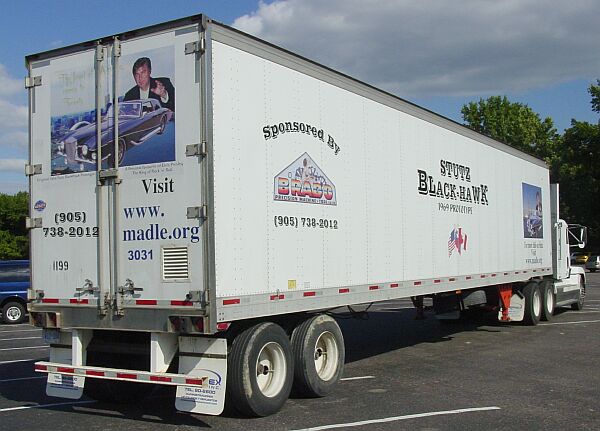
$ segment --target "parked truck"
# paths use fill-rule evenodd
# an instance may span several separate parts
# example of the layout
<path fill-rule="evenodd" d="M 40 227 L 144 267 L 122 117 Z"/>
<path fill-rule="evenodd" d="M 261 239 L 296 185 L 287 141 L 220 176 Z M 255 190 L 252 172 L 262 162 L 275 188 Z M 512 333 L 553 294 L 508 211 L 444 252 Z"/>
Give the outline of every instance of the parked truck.
<path fill-rule="evenodd" d="M 584 229 L 572 230 L 559 218 L 558 187 L 551 185 L 546 163 L 383 91 L 200 15 L 26 57 L 29 98 L 29 175 L 32 284 L 29 294 L 30 323 L 42 328 L 50 349 L 50 360 L 36 363 L 34 370 L 48 374 L 47 395 L 75 399 L 85 394 L 99 400 L 139 400 L 157 385 L 176 386 L 175 407 L 182 411 L 220 415 L 226 401 L 246 415 L 265 416 L 280 410 L 294 385 L 297 391 L 317 398 L 330 392 L 343 373 L 345 353 L 342 332 L 330 312 L 346 306 L 416 296 L 432 296 L 440 317 L 448 317 L 478 305 L 494 308 L 500 320 L 536 324 L 541 318 L 550 319 L 557 304 L 582 308 L 585 292 L 585 273 L 569 264 L 569 238 L 578 245 L 584 240 Z"/>

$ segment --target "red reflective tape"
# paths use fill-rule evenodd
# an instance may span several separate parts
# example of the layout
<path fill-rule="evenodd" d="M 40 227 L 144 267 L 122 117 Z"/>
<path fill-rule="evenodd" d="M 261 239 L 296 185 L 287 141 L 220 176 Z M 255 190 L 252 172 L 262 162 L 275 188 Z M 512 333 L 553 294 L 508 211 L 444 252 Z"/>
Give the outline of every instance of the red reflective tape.
<path fill-rule="evenodd" d="M 441 280 L 439 279 L 435 279 L 437 280 L 434 280 L 435 285 L 436 284 L 441 282 Z"/>
<path fill-rule="evenodd" d="M 136 300 L 136 305 L 157 305 L 157 300 Z"/>
<path fill-rule="evenodd" d="M 174 300 L 170 301 L 170 303 L 172 306 L 191 306 L 194 304 L 190 301 L 180 300 Z"/>
<path fill-rule="evenodd" d="M 454 278 L 449 278 L 449 282 L 453 282 L 457 280 Z"/>
<path fill-rule="evenodd" d="M 279 295 L 272 295 L 270 296 L 270 300 L 281 300 L 285 299 L 285 295 L 281 294 Z"/>
<path fill-rule="evenodd" d="M 73 304 L 88 304 L 89 302 L 89 300 L 87 299 L 82 299 L 80 300 L 75 298 L 71 298 L 73 299 L 70 299 L 70 303 Z"/>
<path fill-rule="evenodd" d="M 238 298 L 234 298 L 236 299 L 229 299 L 223 300 L 223 305 L 233 305 L 240 304 L 240 299 Z"/>
<path fill-rule="evenodd" d="M 60 373 L 69 373 L 73 374 L 75 371 L 75 369 L 73 368 L 61 367 L 57 367 L 57 372 Z"/>
<path fill-rule="evenodd" d="M 480 275 L 480 278 L 486 278 L 486 276 L 487 275 L 484 274 Z"/>
<path fill-rule="evenodd" d="M 397 283 L 393 283 L 389 286 L 392 288 L 398 288 L 399 286 L 399 284 Z"/>
<path fill-rule="evenodd" d="M 137 376 L 138 377 L 136 374 L 126 373 L 117 373 L 117 378 L 120 378 L 132 380 L 137 380 Z"/>
<path fill-rule="evenodd" d="M 220 331 L 224 331 L 228 330 L 231 324 L 230 322 L 219 322 L 221 323 L 217 323 L 217 330 Z"/>
<path fill-rule="evenodd" d="M 378 290 L 379 288 L 379 286 L 375 285 L 371 286 L 369 286 L 369 290 Z"/>
<path fill-rule="evenodd" d="M 418 286 L 422 284 L 422 282 L 420 281 L 415 281 L 414 284 L 416 286 Z"/>
<path fill-rule="evenodd" d="M 50 303 L 55 304 L 59 303 L 59 299 L 55 298 L 43 298 L 42 301 L 42 303 Z"/>
<path fill-rule="evenodd" d="M 201 379 L 194 379 L 188 378 L 185 380 L 186 384 L 195 385 L 203 385 L 203 380 Z"/>
<path fill-rule="evenodd" d="M 158 376 L 152 376 L 151 374 L 150 379 L 150 381 L 163 382 L 172 382 L 172 380 L 170 377 Z"/>
<path fill-rule="evenodd" d="M 496 277 L 497 274 L 491 274 L 491 277 Z"/>
<path fill-rule="evenodd" d="M 341 294 L 348 293 L 350 292 L 350 289 L 348 288 L 342 288 L 337 291 Z"/>
<path fill-rule="evenodd" d="M 34 369 L 36 370 L 43 371 L 47 371 L 47 366 L 45 365 L 35 365 Z"/>
<path fill-rule="evenodd" d="M 308 291 L 310 292 L 304 292 L 303 295 L 305 297 L 312 297 L 316 296 L 316 292 L 312 291 Z"/>
<path fill-rule="evenodd" d="M 466 280 L 469 280 L 473 278 L 470 276 L 466 276 Z"/>
<path fill-rule="evenodd" d="M 105 376 L 105 373 L 101 371 L 90 370 L 86 370 L 86 375 L 93 376 Z"/>

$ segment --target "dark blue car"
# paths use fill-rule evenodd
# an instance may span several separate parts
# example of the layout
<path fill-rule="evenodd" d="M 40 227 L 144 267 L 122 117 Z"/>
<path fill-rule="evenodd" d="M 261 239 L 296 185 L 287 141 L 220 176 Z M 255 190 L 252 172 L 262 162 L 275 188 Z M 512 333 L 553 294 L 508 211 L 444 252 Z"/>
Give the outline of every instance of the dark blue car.
<path fill-rule="evenodd" d="M 2 313 L 2 320 L 6 323 L 11 324 L 15 324 L 23 322 L 26 316 L 27 292 L 30 285 L 30 268 L 28 260 L 11 260 L 7 261 L 0 261 L 0 309 Z"/>

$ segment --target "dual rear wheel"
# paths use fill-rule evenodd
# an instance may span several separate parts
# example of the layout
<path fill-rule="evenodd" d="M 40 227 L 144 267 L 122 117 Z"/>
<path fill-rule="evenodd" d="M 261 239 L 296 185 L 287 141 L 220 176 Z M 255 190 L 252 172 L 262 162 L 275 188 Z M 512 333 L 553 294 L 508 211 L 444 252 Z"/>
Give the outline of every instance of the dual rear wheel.
<path fill-rule="evenodd" d="M 345 358 L 343 338 L 341 331 L 334 319 L 326 315 L 320 314 L 304 320 L 294 328 L 290 338 L 280 325 L 270 322 L 259 323 L 246 329 L 234 338 L 228 358 L 228 380 L 227 389 L 228 403 L 243 414 L 250 416 L 266 416 L 279 411 L 287 399 L 292 389 L 305 396 L 318 397 L 324 396 L 332 390 L 342 374 Z"/>

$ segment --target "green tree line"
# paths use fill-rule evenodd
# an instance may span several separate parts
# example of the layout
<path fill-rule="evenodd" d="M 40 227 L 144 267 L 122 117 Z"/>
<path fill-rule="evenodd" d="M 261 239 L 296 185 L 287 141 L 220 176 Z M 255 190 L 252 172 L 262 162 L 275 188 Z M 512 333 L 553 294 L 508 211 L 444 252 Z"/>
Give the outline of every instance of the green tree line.
<path fill-rule="evenodd" d="M 572 119 L 570 127 L 566 129 L 562 135 L 558 134 L 550 117 L 543 119 L 529 107 L 523 104 L 510 102 L 505 96 L 494 96 L 464 105 L 461 111 L 465 125 L 479 132 L 544 160 L 550 168 L 551 182 L 560 184 L 560 217 L 570 223 L 577 223 L 588 227 L 589 241 L 588 249 L 600 248 L 600 120 L 595 124 Z M 591 84 L 588 89 L 591 99 L 591 109 L 600 115 L 600 79 L 595 84 Z"/>
<path fill-rule="evenodd" d="M 494 96 L 463 105 L 461 112 L 465 125 L 479 132 L 544 160 L 550 167 L 551 181 L 560 183 L 560 205 L 561 217 L 571 223 L 578 223 L 589 227 L 590 248 L 600 247 L 600 121 L 596 124 L 572 120 L 571 125 L 562 135 L 558 134 L 551 117 L 543 119 L 525 104 L 511 102 L 504 96 Z M 26 259 L 29 254 L 28 238 L 25 224 L 28 208 L 28 195 L 25 191 L 13 195 L 0 194 L 0 259 Z M 600 115 L 600 79 L 590 86 L 591 109 Z"/>

